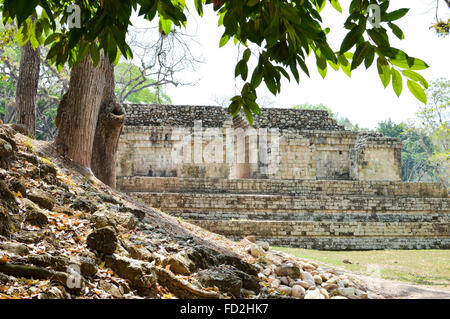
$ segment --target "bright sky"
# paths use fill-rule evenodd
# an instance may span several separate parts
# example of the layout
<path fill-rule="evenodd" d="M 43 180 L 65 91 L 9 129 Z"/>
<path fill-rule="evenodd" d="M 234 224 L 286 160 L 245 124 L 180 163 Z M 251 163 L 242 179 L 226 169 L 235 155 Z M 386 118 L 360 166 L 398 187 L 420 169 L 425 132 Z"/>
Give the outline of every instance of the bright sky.
<path fill-rule="evenodd" d="M 337 72 L 329 67 L 326 79 L 322 79 L 315 66 L 315 59 L 312 55 L 308 62 L 311 78 L 302 74 L 299 86 L 294 80 L 290 83 L 285 80 L 282 84 L 281 93 L 274 98 L 262 82 L 258 90 L 258 96 L 272 99 L 275 107 L 288 108 L 296 104 L 310 103 L 315 104 L 324 103 L 340 115 L 348 118 L 362 127 L 373 128 L 381 121 L 391 118 L 396 122 L 404 121 L 414 116 L 418 109 L 419 103 L 404 84 L 402 95 L 398 99 L 394 92 L 391 85 L 385 90 L 377 73 L 375 64 L 368 70 L 363 66 L 352 72 L 352 77 L 348 78 L 342 71 Z M 194 14 L 188 20 L 188 32 L 195 35 L 199 45 L 196 49 L 203 56 L 205 63 L 200 66 L 194 74 L 189 73 L 183 75 L 188 82 L 193 76 L 200 81 L 194 86 L 167 87 L 166 91 L 172 99 L 174 104 L 203 105 L 217 105 L 216 101 L 233 96 L 239 92 L 239 85 L 234 78 L 234 68 L 238 55 L 238 49 L 231 40 L 225 47 L 219 48 L 219 41 L 224 29 L 217 26 L 217 19 L 211 5 L 207 7 L 203 19 Z M 435 15 L 434 0 L 393 0 L 390 6 L 389 12 L 400 8 L 411 8 L 407 15 L 396 22 L 405 33 L 405 39 L 401 41 L 392 35 L 391 45 L 405 51 L 411 56 L 423 59 L 430 65 L 429 69 L 420 72 L 428 81 L 441 77 L 449 77 L 450 38 L 438 38 L 433 30 L 429 30 Z M 323 12 L 324 24 L 332 29 L 329 35 L 333 49 L 337 51 L 347 30 L 343 28 L 350 0 L 340 0 L 344 13 L 340 14 L 328 4 Z M 441 16 L 447 17 L 448 9 L 441 2 Z"/>

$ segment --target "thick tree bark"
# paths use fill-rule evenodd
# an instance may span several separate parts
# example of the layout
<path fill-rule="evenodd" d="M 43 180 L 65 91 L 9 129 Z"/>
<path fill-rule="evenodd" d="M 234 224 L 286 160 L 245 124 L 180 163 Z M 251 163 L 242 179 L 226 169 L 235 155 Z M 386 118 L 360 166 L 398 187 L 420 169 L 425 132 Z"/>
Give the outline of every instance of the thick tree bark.
<path fill-rule="evenodd" d="M 69 157 L 76 163 L 84 167 L 90 168 L 91 164 L 92 152 L 96 127 L 106 81 L 105 73 L 109 63 L 102 53 L 99 64 L 95 69 L 89 55 L 78 65 L 73 67 L 70 80 L 69 89 L 62 99 L 59 106 L 57 116 L 55 122 L 58 132 L 55 142 L 56 147 L 59 153 Z"/>
<path fill-rule="evenodd" d="M 92 155 L 91 167 L 94 175 L 106 184 L 114 188 L 116 187 L 116 174 L 117 152 L 119 140 L 125 117 L 123 109 L 120 104 L 116 103 L 114 73 L 114 67 L 110 63 L 106 68 L 105 74 L 106 80 L 103 97 L 100 109 L 96 130 Z"/>
<path fill-rule="evenodd" d="M 97 68 L 93 67 L 90 57 L 88 56 L 77 66 L 72 69 L 69 90 L 64 96 L 59 106 L 55 123 L 58 128 L 58 135 L 55 142 L 58 152 L 69 157 L 80 166 L 91 168 L 94 175 L 106 184 L 112 187 L 116 185 L 116 160 L 119 137 L 124 123 L 124 113 L 121 106 L 116 103 L 115 94 L 114 67 L 103 54 Z"/>
<path fill-rule="evenodd" d="M 40 61 L 40 51 L 39 46 L 35 51 L 30 42 L 29 42 L 20 48 L 21 53 L 19 77 L 16 90 L 16 106 L 17 110 L 16 117 L 16 122 L 25 126 L 28 131 L 30 136 L 35 136 L 36 124 L 36 98 L 39 79 Z"/>

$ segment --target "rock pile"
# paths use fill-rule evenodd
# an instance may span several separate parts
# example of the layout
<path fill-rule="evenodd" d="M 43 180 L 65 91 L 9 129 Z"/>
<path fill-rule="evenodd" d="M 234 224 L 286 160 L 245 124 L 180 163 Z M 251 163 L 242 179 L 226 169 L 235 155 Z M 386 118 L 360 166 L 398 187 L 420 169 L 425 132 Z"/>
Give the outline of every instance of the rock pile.
<path fill-rule="evenodd" d="M 245 247 L 246 252 L 256 258 L 255 266 L 262 270 L 258 273 L 258 277 L 262 280 L 264 288 L 261 291 L 261 295 L 265 295 L 269 297 L 291 297 L 301 299 L 374 299 L 382 297 L 372 294 L 368 294 L 355 286 L 346 275 L 340 274 L 335 269 L 328 269 L 320 267 L 316 262 L 292 256 L 282 252 L 270 250 L 269 244 L 262 241 L 256 241 L 252 235 L 242 240 L 241 244 Z"/>

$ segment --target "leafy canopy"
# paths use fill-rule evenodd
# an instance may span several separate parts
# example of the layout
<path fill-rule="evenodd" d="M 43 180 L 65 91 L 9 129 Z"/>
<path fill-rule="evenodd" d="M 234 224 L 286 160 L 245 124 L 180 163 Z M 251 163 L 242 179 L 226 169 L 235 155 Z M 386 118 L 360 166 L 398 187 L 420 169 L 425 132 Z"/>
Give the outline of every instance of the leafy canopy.
<path fill-rule="evenodd" d="M 230 114 L 236 115 L 243 109 L 251 124 L 254 114 L 260 115 L 260 109 L 256 102 L 256 90 L 263 81 L 269 90 L 275 95 L 281 91 L 281 78 L 294 79 L 298 84 L 301 71 L 309 76 L 309 71 L 305 62 L 308 55 L 314 55 L 319 74 L 325 78 L 329 66 L 336 70 L 340 69 L 350 76 L 352 71 L 363 64 L 367 68 L 375 64 L 384 88 L 391 83 L 396 95 L 401 95 L 404 82 L 416 98 L 426 104 L 426 95 L 424 91 L 428 86 L 427 81 L 415 71 L 424 69 L 429 66 L 422 60 L 408 56 L 405 52 L 390 45 L 388 30 L 400 39 L 404 38 L 403 32 L 394 22 L 407 14 L 408 9 L 388 11 L 390 0 L 352 0 L 348 9 L 348 17 L 344 25 L 348 31 L 339 48 L 331 48 L 327 39 L 330 28 L 323 28 L 320 13 L 328 2 L 340 13 L 344 11 L 338 0 L 194 0 L 196 10 L 201 17 L 205 5 L 212 4 L 217 12 L 219 25 L 224 25 L 225 31 L 218 45 L 223 46 L 231 39 L 246 47 L 235 69 L 235 75 L 244 81 L 240 95 L 233 97 L 229 109 Z M 180 27 L 186 24 L 186 12 L 188 8 L 184 0 L 0 0 L 0 8 L 5 22 L 16 19 L 22 33 L 21 42 L 25 43 L 29 40 L 36 46 L 41 42 L 52 46 L 47 56 L 51 63 L 62 65 L 67 61 L 71 67 L 89 54 L 96 66 L 102 49 L 107 54 L 111 62 L 117 62 L 121 54 L 127 59 L 133 56 L 125 38 L 132 12 L 136 11 L 147 20 L 159 19 L 160 32 L 167 34 L 173 25 Z M 81 29 L 67 29 L 64 25 L 70 15 L 66 10 L 73 2 L 81 7 Z M 379 5 L 381 18 L 379 27 L 373 27 L 369 11 L 370 5 Z M 249 71 L 249 59 L 254 58 L 257 63 L 253 70 Z M 38 17 L 36 10 L 38 6 L 44 9 Z M 64 27 L 57 29 L 57 21 Z"/>

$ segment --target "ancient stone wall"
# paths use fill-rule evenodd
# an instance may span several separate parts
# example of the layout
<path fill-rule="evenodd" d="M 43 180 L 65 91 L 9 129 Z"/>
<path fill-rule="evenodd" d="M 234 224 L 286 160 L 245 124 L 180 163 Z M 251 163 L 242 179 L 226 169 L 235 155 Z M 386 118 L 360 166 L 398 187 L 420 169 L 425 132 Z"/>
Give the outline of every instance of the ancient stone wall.
<path fill-rule="evenodd" d="M 401 180 L 401 141 L 376 135 L 369 138 L 344 129 L 324 111 L 295 110 L 291 109 L 264 109 L 252 127 L 242 125 L 243 120 L 233 120 L 223 108 L 202 106 L 126 105 L 127 119 L 119 144 L 118 176 L 157 176 L 179 177 L 300 179 L 357 180 Z"/>
<path fill-rule="evenodd" d="M 131 177 L 118 179 L 121 189 L 150 205 L 176 216 L 181 217 L 195 224 L 234 239 L 239 239 L 248 235 L 254 235 L 275 245 L 285 245 L 308 248 L 341 250 L 358 249 L 407 249 L 450 248 L 450 200 L 446 189 L 437 183 L 405 183 L 389 181 L 334 181 L 249 179 L 236 180 L 221 179 Z"/>
<path fill-rule="evenodd" d="M 199 106 L 126 105 L 127 121 L 120 140 L 117 187 L 153 207 L 237 240 L 248 235 L 254 235 L 273 244 L 307 248 L 336 250 L 359 249 L 407 249 L 450 248 L 450 199 L 446 188 L 436 183 L 401 183 L 401 141 L 373 133 L 360 134 L 345 130 L 324 112 L 286 109 L 264 109 L 251 128 L 241 117 L 232 119 L 223 108 Z"/>

